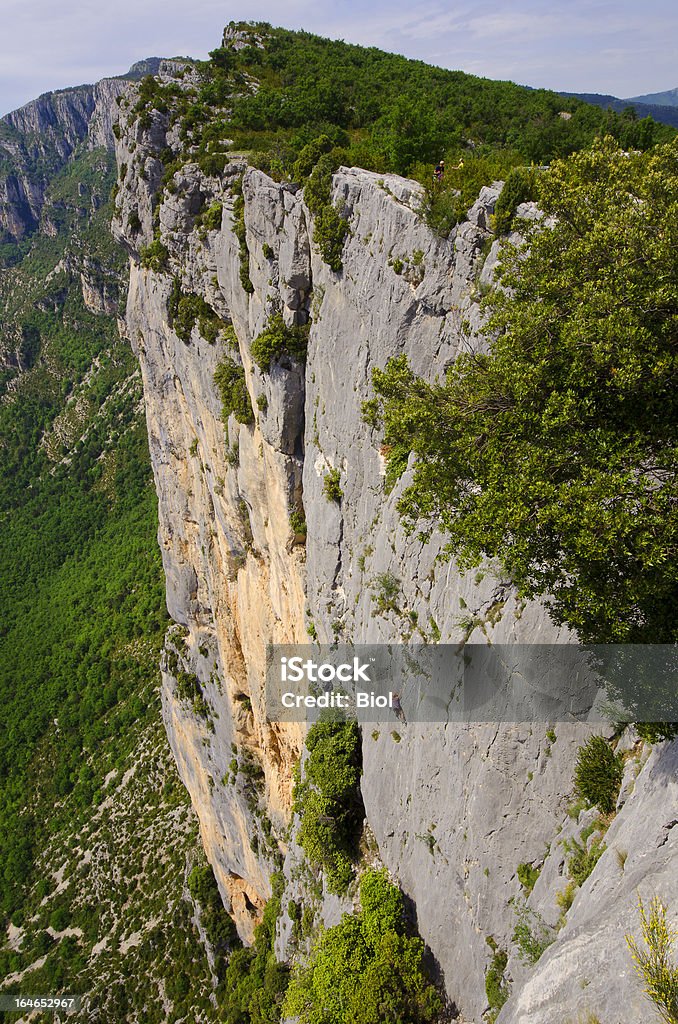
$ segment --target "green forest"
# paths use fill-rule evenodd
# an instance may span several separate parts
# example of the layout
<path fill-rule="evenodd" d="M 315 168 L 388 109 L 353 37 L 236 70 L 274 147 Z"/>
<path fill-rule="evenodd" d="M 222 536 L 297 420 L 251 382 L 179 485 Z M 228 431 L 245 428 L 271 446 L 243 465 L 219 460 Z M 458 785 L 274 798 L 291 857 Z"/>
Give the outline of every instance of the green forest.
<path fill-rule="evenodd" d="M 675 129 L 647 118 L 638 119 L 631 106 L 620 114 L 545 90 L 535 90 L 431 66 L 393 54 L 258 23 L 230 23 L 226 33 L 237 33 L 238 48 L 228 41 L 210 54 L 210 61 L 197 63 L 198 83 L 161 83 L 150 75 L 142 81 L 137 102 L 130 113 L 148 128 L 153 109 L 169 117 L 169 125 L 179 125 L 180 147 L 158 153 L 164 165 L 163 187 L 172 191 L 175 170 L 188 161 L 197 161 L 205 173 L 218 176 L 231 156 L 246 153 L 249 162 L 275 177 L 304 183 L 320 160 L 325 173 L 341 164 L 412 176 L 428 188 L 428 222 L 444 234 L 460 219 L 483 185 L 507 176 L 512 168 L 544 164 L 582 149 L 600 135 L 611 135 L 623 148 L 645 150 L 675 136 Z M 338 271 L 342 232 L 321 194 L 316 195 L 317 229 L 324 238 L 324 258 Z M 433 187 L 431 170 L 439 158 L 446 158 L 448 169 L 443 184 Z"/>
<path fill-rule="evenodd" d="M 0 548 L 3 567 L 0 613 L 2 623 L 0 773 L 7 782 L 2 805 L 2 837 L 10 845 L 3 858 L 2 909 L 9 912 L 31 877 L 32 853 L 42 829 L 54 827 L 59 799 L 74 790 L 76 802 L 89 807 L 95 791 L 89 757 L 105 731 L 113 735 L 140 714 L 139 678 L 148 675 L 150 661 L 131 652 L 135 639 L 142 638 L 150 656 L 157 651 L 164 624 L 161 569 L 152 541 L 155 506 L 143 423 L 135 413 L 130 385 L 140 394 L 131 350 L 120 342 L 113 318 L 94 315 L 84 307 L 81 293 L 63 273 L 44 286 L 42 268 L 55 266 L 65 242 L 39 235 L 25 260 L 11 273 L 17 285 L 5 289 L 5 310 L 22 334 L 26 372 L 6 382 L 6 397 L 0 408 L 0 507 L 3 520 Z M 67 400 L 78 394 L 81 419 L 69 429 L 68 414 L 75 416 L 75 403 Z M 78 178 L 93 181 L 98 168 L 83 166 Z M 83 248 L 90 243 L 94 224 L 80 238 Z M 106 227 L 103 215 L 97 228 L 103 233 Z M 25 795 L 29 778 L 31 799 Z"/>
<path fill-rule="evenodd" d="M 1 348 L 8 353 L 0 384 L 0 750 L 0 918 L 22 941 L 0 948 L 0 978 L 23 977 L 22 991 L 86 993 L 110 1021 L 122 1021 L 147 1005 L 146 1021 L 165 1019 L 152 997 L 161 979 L 180 1017 L 191 1007 L 210 1019 L 211 974 L 182 889 L 186 859 L 198 857 L 197 826 L 168 747 L 160 715 L 158 664 L 167 620 L 162 569 L 156 538 L 157 506 L 150 465 L 138 367 L 127 342 L 120 338 L 114 316 L 85 308 L 79 272 L 86 263 L 93 283 L 124 303 L 124 258 L 110 238 L 110 191 L 116 174 L 110 154 L 85 149 L 50 182 L 48 208 L 56 233 L 38 233 L 17 247 L 0 281 Z M 145 937 L 125 951 L 124 941 L 137 927 Z"/>
<path fill-rule="evenodd" d="M 649 118 L 638 120 L 631 108 L 620 115 L 546 90 L 530 90 L 509 82 L 498 82 L 432 66 L 373 48 L 366 48 L 258 23 L 239 23 L 228 26 L 249 36 L 251 43 L 238 49 L 228 45 L 213 51 L 209 62 L 199 65 L 201 86 L 182 89 L 175 85 L 161 86 L 151 77 L 143 81 L 137 108 L 142 115 L 154 107 L 181 119 L 182 135 L 217 169 L 222 154 L 243 149 L 265 156 L 273 170 L 289 171 L 305 145 L 324 133 L 348 154 L 349 162 L 369 169 L 407 174 L 442 157 L 453 158 L 460 154 L 502 151 L 528 163 L 544 163 L 584 147 L 598 134 L 612 134 L 623 146 L 644 149 L 673 136 L 674 130 Z M 255 92 L 246 86 L 252 79 L 261 84 Z"/>
<path fill-rule="evenodd" d="M 158 152 L 164 171 L 156 202 L 156 229 L 159 205 L 176 186 L 172 177 L 185 162 L 197 162 L 204 173 L 218 177 L 229 160 L 240 155 L 276 179 L 305 185 L 305 201 L 315 218 L 314 236 L 324 260 L 338 273 L 347 225 L 330 201 L 331 173 L 340 165 L 411 176 L 426 188 L 423 211 L 430 226 L 445 237 L 463 217 L 484 184 L 507 178 L 518 202 L 534 197 L 534 175 L 538 169 L 589 146 L 597 137 L 612 137 L 624 150 L 645 151 L 676 136 L 676 129 L 647 117 L 639 120 L 632 106 L 620 112 L 604 110 L 575 98 L 435 67 L 394 54 L 257 23 L 238 22 L 228 25 L 222 47 L 211 52 L 209 61 L 196 63 L 197 81 L 164 83 L 149 75 L 141 83 L 137 100 L 130 111 L 122 99 L 123 116 L 149 128 L 154 110 L 167 117 L 169 128 L 178 127 L 179 144 Z M 156 230 L 156 239 L 145 255 L 157 265 L 167 256 Z M 244 228 L 240 210 L 242 284 L 249 291 Z M 433 181 L 433 166 L 443 157 L 448 168 L 442 181 Z"/>

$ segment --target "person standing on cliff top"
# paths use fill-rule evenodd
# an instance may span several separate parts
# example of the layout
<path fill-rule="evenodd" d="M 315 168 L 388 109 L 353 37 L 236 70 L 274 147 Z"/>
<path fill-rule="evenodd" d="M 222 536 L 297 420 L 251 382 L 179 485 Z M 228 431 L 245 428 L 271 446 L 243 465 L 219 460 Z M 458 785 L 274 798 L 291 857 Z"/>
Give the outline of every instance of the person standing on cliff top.
<path fill-rule="evenodd" d="M 444 164 L 444 159 L 441 159 L 436 166 L 434 172 L 434 178 L 437 182 L 441 182 L 444 175 L 444 171 L 445 167 Z"/>

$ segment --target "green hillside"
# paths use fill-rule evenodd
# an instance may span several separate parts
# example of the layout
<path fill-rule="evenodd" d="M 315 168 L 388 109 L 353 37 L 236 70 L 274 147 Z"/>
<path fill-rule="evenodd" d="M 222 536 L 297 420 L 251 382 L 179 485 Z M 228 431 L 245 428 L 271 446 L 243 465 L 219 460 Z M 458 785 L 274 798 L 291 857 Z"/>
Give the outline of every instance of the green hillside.
<path fill-rule="evenodd" d="M 181 121 L 185 158 L 197 156 L 206 170 L 219 171 L 228 152 L 245 150 L 255 153 L 255 160 L 278 175 L 291 173 L 303 146 L 324 133 L 344 152 L 346 162 L 381 172 L 413 173 L 438 159 L 501 152 L 508 162 L 542 163 L 584 147 L 598 134 L 611 134 L 625 147 L 644 149 L 675 134 L 672 129 L 648 119 L 637 121 L 632 113 L 622 116 L 546 90 L 535 90 L 434 67 L 374 48 L 366 48 L 258 23 L 231 23 L 225 31 L 224 45 L 212 52 L 210 61 L 199 66 L 200 83 L 182 89 L 175 84 L 163 87 L 148 77 L 142 85 L 139 113 L 154 107 Z"/>
<path fill-rule="evenodd" d="M 158 660 L 167 622 L 161 562 L 156 540 L 157 506 L 150 467 L 138 367 L 127 342 L 120 339 L 114 314 L 86 308 L 79 273 L 115 307 L 124 299 L 124 258 L 110 238 L 110 192 L 116 172 L 110 154 L 84 150 L 51 181 L 46 212 L 51 227 L 14 250 L 14 265 L 0 276 L 0 352 L 4 366 L 0 379 L 0 795 L 0 915 L 5 943 L 0 949 L 0 973 L 5 991 L 85 993 L 91 1002 L 75 1019 L 90 1020 L 92 1006 L 109 1021 L 164 1019 L 156 994 L 161 984 L 180 1016 L 190 1007 L 199 1020 L 211 1020 L 211 976 L 205 950 L 191 921 L 195 906 L 183 894 L 186 865 L 201 863 L 196 821 L 176 771 L 160 717 Z"/>

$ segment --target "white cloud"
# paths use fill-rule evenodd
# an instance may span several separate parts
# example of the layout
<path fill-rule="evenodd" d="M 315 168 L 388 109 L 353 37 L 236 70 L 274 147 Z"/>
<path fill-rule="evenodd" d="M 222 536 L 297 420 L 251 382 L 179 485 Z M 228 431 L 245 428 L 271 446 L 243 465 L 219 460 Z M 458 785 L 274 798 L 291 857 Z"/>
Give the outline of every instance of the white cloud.
<path fill-rule="evenodd" d="M 0 111 L 6 111 L 44 91 L 123 72 L 134 61 L 149 55 L 187 54 L 202 57 L 219 43 L 224 23 L 246 17 L 313 31 L 327 36 L 379 47 L 487 77 L 509 78 L 532 85 L 630 95 L 678 86 L 678 9 L 668 0 L 649 0 L 641 7 L 633 0 L 571 0 L 567 3 L 541 0 L 482 0 L 453 2 L 429 0 L 418 6 L 407 0 L 374 0 L 367 7 L 356 0 L 287 0 L 283 5 L 269 0 L 250 0 L 247 7 L 232 0 L 196 0 L 189 6 L 185 0 L 117 0 L 109 5 L 97 0 L 2 0 L 2 36 L 0 40 Z"/>

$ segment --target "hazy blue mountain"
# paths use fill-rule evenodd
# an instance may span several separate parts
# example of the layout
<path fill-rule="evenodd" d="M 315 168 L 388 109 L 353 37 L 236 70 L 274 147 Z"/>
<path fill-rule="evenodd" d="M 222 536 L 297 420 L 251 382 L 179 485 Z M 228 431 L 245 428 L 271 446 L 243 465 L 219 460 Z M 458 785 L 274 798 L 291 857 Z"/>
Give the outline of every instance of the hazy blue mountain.
<path fill-rule="evenodd" d="M 670 96 L 672 93 L 675 97 L 671 105 L 667 99 L 662 105 L 657 101 L 653 103 L 638 101 L 634 99 L 623 99 L 610 95 L 591 93 L 583 93 L 561 92 L 560 95 L 567 97 L 573 97 L 605 109 L 610 108 L 619 113 L 629 106 L 634 106 L 639 119 L 650 116 L 655 120 L 678 128 L 678 89 L 673 91 L 657 95 Z"/>
<path fill-rule="evenodd" d="M 653 93 L 630 98 L 627 102 L 632 103 L 638 102 L 655 106 L 678 107 L 678 87 L 661 92 Z"/>

